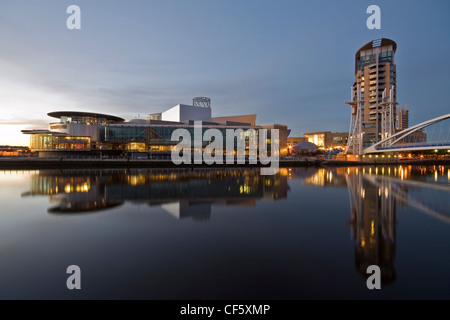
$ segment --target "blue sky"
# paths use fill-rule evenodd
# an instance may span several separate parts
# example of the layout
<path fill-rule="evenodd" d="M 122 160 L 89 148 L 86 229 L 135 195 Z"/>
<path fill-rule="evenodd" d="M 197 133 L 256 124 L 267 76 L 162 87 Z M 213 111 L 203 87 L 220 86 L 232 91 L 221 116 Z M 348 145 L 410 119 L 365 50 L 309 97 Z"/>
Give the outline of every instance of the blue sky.
<path fill-rule="evenodd" d="M 398 45 L 396 57 L 398 90 L 398 102 L 410 108 L 410 125 L 450 112 L 448 102 L 450 63 L 449 18 L 450 4 L 447 0 L 433 1 L 354 1 L 246 0 L 138 0 L 124 1 L 88 0 L 43 0 L 39 1 L 1 0 L 0 5 L 0 144 L 28 144 L 28 137 L 21 134 L 19 130 L 29 128 L 46 128 L 51 119 L 46 114 L 60 109 L 109 113 L 129 119 L 161 111 L 180 103 L 190 104 L 194 96 L 207 96 L 212 98 L 213 116 L 256 113 L 258 123 L 286 123 L 295 137 L 304 132 L 326 130 L 347 132 L 349 124 L 349 107 L 343 103 L 349 98 L 350 88 L 354 80 L 354 54 L 364 43 L 383 37 L 396 41 Z M 66 29 L 67 7 L 73 3 L 81 7 L 81 30 Z M 366 9 L 371 3 L 381 7 L 381 30 L 368 30 Z"/>

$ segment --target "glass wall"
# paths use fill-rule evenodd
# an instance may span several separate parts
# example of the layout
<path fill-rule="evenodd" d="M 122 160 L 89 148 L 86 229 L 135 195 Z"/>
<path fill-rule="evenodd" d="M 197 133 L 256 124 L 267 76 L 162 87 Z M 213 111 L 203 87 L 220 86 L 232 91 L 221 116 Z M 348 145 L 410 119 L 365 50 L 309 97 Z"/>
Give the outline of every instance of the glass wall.
<path fill-rule="evenodd" d="M 134 152 L 147 152 L 147 147 L 146 143 L 141 143 L 131 142 L 133 143 L 129 143 L 128 150 Z"/>
<path fill-rule="evenodd" d="M 320 148 L 324 148 L 325 144 L 325 134 L 316 134 L 312 135 L 308 135 L 307 137 L 309 143 L 310 142 L 314 144 Z"/>
<path fill-rule="evenodd" d="M 368 65 L 376 63 L 377 54 L 369 54 L 364 56 L 362 55 L 356 59 L 356 69 L 359 70 Z M 384 47 L 382 52 L 378 53 L 378 58 L 379 64 L 387 62 L 393 62 L 393 59 L 394 55 L 393 51 L 384 51 Z"/>
<path fill-rule="evenodd" d="M 106 133 L 105 138 L 106 142 L 122 143 L 135 142 L 144 142 L 148 143 L 153 140 L 163 140 L 170 141 L 173 130 L 167 130 L 170 128 L 157 128 L 159 133 L 154 130 L 154 128 L 138 126 L 107 126 L 106 129 Z"/>
<path fill-rule="evenodd" d="M 181 129 L 183 127 L 162 127 L 164 126 L 157 127 L 155 126 L 151 127 L 145 126 L 108 126 L 106 129 L 106 142 L 126 143 L 131 142 L 144 142 L 152 144 L 177 144 L 177 141 L 171 141 L 173 132 L 177 129 Z M 236 129 L 234 128 L 213 128 L 219 130 L 222 134 L 224 138 L 227 137 L 226 129 Z M 194 128 L 190 127 L 191 128 L 185 128 L 190 134 L 192 141 L 194 141 Z M 202 137 L 205 132 L 210 127 L 202 127 Z M 246 139 L 250 133 L 243 129 Z M 240 138 L 244 137 L 242 134 Z"/>
<path fill-rule="evenodd" d="M 125 145 L 128 150 L 143 152 L 149 151 L 152 152 L 166 152 L 172 150 L 173 146 L 178 144 L 180 142 L 171 140 L 173 132 L 177 129 L 185 129 L 190 133 L 192 146 L 194 143 L 194 128 L 190 127 L 186 128 L 173 126 L 126 126 L 114 125 L 106 127 L 105 136 L 106 143 L 113 145 Z M 202 126 L 202 137 L 207 129 L 213 128 L 218 130 L 222 133 L 223 139 L 223 145 L 226 149 L 226 141 L 228 137 L 226 130 L 228 129 L 235 130 L 239 128 L 209 127 Z M 249 137 L 251 132 L 246 129 L 241 129 L 244 131 L 237 137 L 241 139 L 246 138 L 245 149 L 248 150 L 249 146 Z M 213 141 L 203 141 L 202 146 L 204 147 Z M 258 130 L 255 130 L 257 142 L 258 144 Z M 268 141 L 270 145 L 270 131 L 268 131 Z M 148 146 L 148 150 L 141 144 L 144 143 Z M 237 146 L 236 139 L 235 141 L 235 147 Z"/>
<path fill-rule="evenodd" d="M 111 123 L 112 121 L 105 118 L 100 117 L 86 116 L 80 116 L 75 115 L 71 116 L 61 116 L 60 121 L 60 123 L 64 124 L 71 123 L 99 125 L 106 125 Z"/>
<path fill-rule="evenodd" d="M 91 147 L 90 137 L 56 136 L 50 134 L 33 134 L 30 141 L 31 149 L 38 150 L 89 150 Z"/>

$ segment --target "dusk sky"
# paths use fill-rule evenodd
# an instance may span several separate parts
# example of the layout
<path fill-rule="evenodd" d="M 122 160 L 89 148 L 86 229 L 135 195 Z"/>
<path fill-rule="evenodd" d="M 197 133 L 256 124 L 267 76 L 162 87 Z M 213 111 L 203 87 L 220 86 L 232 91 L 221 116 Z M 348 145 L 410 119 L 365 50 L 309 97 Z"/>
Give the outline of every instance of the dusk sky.
<path fill-rule="evenodd" d="M 349 108 L 344 102 L 348 100 L 354 79 L 354 55 L 359 48 L 373 39 L 390 38 L 398 44 L 396 56 L 399 106 L 409 105 L 411 125 L 449 113 L 450 71 L 450 4 L 449 0 L 433 1 L 385 1 L 215 0 L 154 0 L 150 1 L 48 0 L 34 1 L 0 0 L 0 144 L 29 145 L 29 137 L 21 134 L 20 129 L 45 128 L 55 120 L 47 116 L 48 112 L 62 110 L 88 111 L 118 115 L 128 120 L 138 117 L 145 118 L 151 113 L 160 112 L 179 103 L 190 104 L 195 96 L 211 97 L 213 117 L 257 113 L 257 123 L 285 123 L 292 131 L 291 136 L 300 136 L 304 131 L 348 131 L 350 119 Z M 81 7 L 81 30 L 68 30 L 66 8 L 73 3 Z M 373 4 L 381 6 L 381 30 L 368 30 L 366 8 Z"/>

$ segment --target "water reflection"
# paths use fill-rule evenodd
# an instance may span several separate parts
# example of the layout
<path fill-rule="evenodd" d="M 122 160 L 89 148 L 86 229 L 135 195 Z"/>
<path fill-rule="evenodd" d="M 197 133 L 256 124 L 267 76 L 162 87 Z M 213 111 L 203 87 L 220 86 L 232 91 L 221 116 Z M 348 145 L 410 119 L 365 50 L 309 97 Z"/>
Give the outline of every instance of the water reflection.
<path fill-rule="evenodd" d="M 392 224 L 396 206 L 411 207 L 450 223 L 448 198 L 450 179 L 450 170 L 444 166 L 420 167 L 404 167 L 381 166 L 376 167 L 320 168 L 281 168 L 278 174 L 273 176 L 261 176 L 258 169 L 225 169 L 213 170 L 207 169 L 177 170 L 169 169 L 54 170 L 43 170 L 30 175 L 30 191 L 22 193 L 23 197 L 41 195 L 49 196 L 49 201 L 57 204 L 48 209 L 48 213 L 73 213 L 94 212 L 122 205 L 127 202 L 152 206 L 160 206 L 177 218 L 192 217 L 201 220 L 209 217 L 211 205 L 240 206 L 255 206 L 258 199 L 273 200 L 287 199 L 289 189 L 288 180 L 301 180 L 303 184 L 324 187 L 348 187 L 352 221 L 366 220 L 375 226 L 379 216 L 384 223 Z M 379 231 L 384 235 L 394 237 L 390 227 Z M 360 232 L 355 232 L 355 239 L 361 243 Z"/>
<path fill-rule="evenodd" d="M 355 263 L 357 271 L 367 277 L 366 271 L 368 266 L 373 265 L 379 266 L 381 270 L 381 279 L 383 284 L 387 284 L 393 282 L 396 276 L 394 265 L 396 242 L 395 231 L 396 233 L 396 200 L 392 192 L 392 184 L 384 179 L 380 179 L 379 185 L 375 184 L 370 175 L 364 175 L 360 171 L 352 170 L 346 176 L 346 178 L 350 201 L 351 215 L 351 232 L 355 250 Z"/>
<path fill-rule="evenodd" d="M 355 250 L 355 264 L 357 271 L 367 278 L 366 268 L 371 265 L 378 265 L 381 270 L 382 284 L 388 284 L 394 282 L 396 275 L 394 264 L 396 248 L 396 207 L 413 208 L 434 218 L 450 223 L 450 206 L 449 198 L 450 170 L 444 166 L 419 167 L 407 166 L 392 167 L 388 166 L 375 167 L 354 167 L 330 169 L 321 168 L 308 177 L 304 179 L 304 183 L 324 187 L 330 186 L 339 187 L 347 186 L 350 203 L 350 215 L 351 235 Z"/>
<path fill-rule="evenodd" d="M 282 169 L 276 176 L 261 176 L 258 169 L 247 169 L 211 170 L 207 169 L 179 170 L 161 170 L 135 169 L 111 170 L 53 170 L 41 171 L 31 176 L 30 190 L 21 196 L 48 195 L 51 203 L 56 204 L 49 208 L 48 212 L 54 214 L 65 214 L 94 212 L 120 206 L 127 202 L 134 204 L 145 204 L 149 206 L 159 206 L 169 214 L 178 219 L 191 218 L 196 221 L 210 220 L 212 206 L 256 206 L 258 200 L 274 200 L 287 199 L 289 189 L 288 181 L 301 180 L 303 184 L 324 188 L 328 187 L 347 188 L 349 197 L 351 237 L 354 247 L 355 268 L 362 276 L 367 277 L 366 269 L 370 265 L 377 265 L 381 268 L 382 284 L 394 283 L 396 276 L 395 264 L 396 248 L 396 213 L 397 207 L 416 209 L 421 212 L 450 223 L 449 198 L 450 170 L 444 166 L 432 167 L 402 167 L 380 166 L 375 167 L 321 168 L 296 168 Z"/>
<path fill-rule="evenodd" d="M 121 170 L 43 170 L 31 176 L 30 191 L 22 194 L 22 196 L 47 195 L 51 203 L 58 204 L 48 209 L 48 213 L 82 213 L 98 211 L 122 205 L 126 202 L 137 204 L 145 203 L 149 206 L 159 206 L 178 219 L 190 217 L 196 220 L 206 220 L 210 218 L 212 205 L 237 206 L 255 206 L 257 199 L 276 200 L 286 198 L 289 188 L 287 182 L 287 169 L 283 169 L 275 176 L 261 176 L 259 169 L 248 169 L 210 170 L 206 169 L 184 170 L 174 170 L 125 169 Z"/>

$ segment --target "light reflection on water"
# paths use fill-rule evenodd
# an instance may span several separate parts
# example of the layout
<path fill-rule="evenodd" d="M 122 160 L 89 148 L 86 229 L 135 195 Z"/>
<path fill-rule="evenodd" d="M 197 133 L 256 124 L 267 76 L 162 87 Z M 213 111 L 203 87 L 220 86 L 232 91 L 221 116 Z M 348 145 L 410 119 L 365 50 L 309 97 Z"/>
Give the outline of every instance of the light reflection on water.
<path fill-rule="evenodd" d="M 276 176 L 261 176 L 258 169 L 217 169 L 175 170 L 171 169 L 55 170 L 0 172 L 0 197 L 5 212 L 0 217 L 0 281 L 3 288 L 0 298 L 138 298 L 161 299 L 234 299 L 385 298 L 450 298 L 450 258 L 444 252 L 450 252 L 450 168 L 443 166 L 378 166 L 373 167 L 323 168 L 281 168 Z M 79 264 L 83 270 L 83 281 L 88 288 L 75 295 L 65 288 L 64 267 L 71 264 Z M 369 291 L 365 285 L 367 266 L 380 265 L 383 289 L 377 292 Z M 32 265 L 36 277 L 27 280 L 22 277 Z M 115 272 L 113 284 L 105 275 L 105 268 Z"/>

